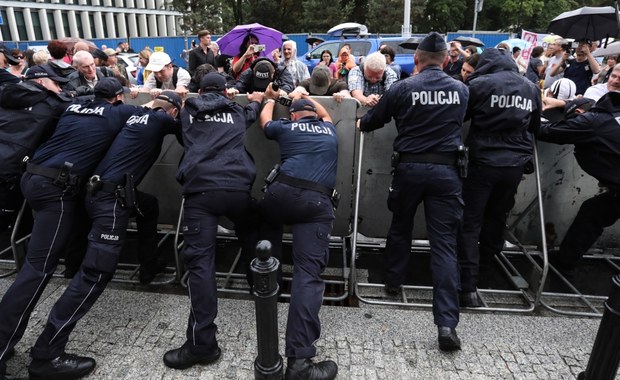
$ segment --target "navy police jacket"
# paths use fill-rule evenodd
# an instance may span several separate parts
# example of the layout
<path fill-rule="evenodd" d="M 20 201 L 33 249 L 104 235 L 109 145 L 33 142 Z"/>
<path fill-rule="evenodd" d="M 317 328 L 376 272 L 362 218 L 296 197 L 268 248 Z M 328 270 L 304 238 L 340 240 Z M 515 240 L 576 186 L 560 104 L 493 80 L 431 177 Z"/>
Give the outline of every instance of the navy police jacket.
<path fill-rule="evenodd" d="M 31 161 L 34 164 L 50 168 L 61 168 L 65 162 L 73 163 L 73 167 L 71 173 L 81 177 L 88 177 L 92 175 L 95 168 L 108 149 L 117 134 L 131 115 L 141 107 L 123 104 L 122 102 L 110 103 L 102 99 L 93 99 L 70 105 L 62 115 L 54 133 L 51 138 L 37 149 Z"/>
<path fill-rule="evenodd" d="M 610 92 L 605 95 L 588 112 L 566 120 L 554 123 L 544 122 L 534 131 L 539 140 L 559 144 L 575 144 L 575 156 L 582 169 L 605 185 L 620 185 L 620 92 Z"/>
<path fill-rule="evenodd" d="M 183 141 L 185 149 L 185 153 L 178 170 L 177 179 L 183 187 L 183 193 L 188 194 L 210 190 L 225 190 L 250 191 L 256 176 L 256 167 L 253 159 L 245 147 L 246 130 L 256 121 L 260 107 L 260 103 L 252 102 L 244 107 L 218 93 L 206 93 L 196 97 L 186 100 L 181 116 Z"/>
<path fill-rule="evenodd" d="M 135 186 L 140 183 L 159 155 L 163 141 L 164 135 L 175 133 L 180 129 L 180 123 L 162 109 L 141 108 L 129 118 L 112 143 L 109 149 L 94 171 L 102 180 L 124 185 L 124 174 L 132 174 Z"/>
<path fill-rule="evenodd" d="M 523 166 L 531 159 L 533 152 L 533 139 L 527 128 L 535 128 L 540 122 L 542 108 L 540 90 L 537 86 L 518 73 L 516 65 L 511 56 L 491 47 L 482 53 L 475 71 L 468 79 L 470 95 L 466 119 L 472 119 L 466 144 L 469 148 L 469 164 L 497 167 L 510 167 Z"/>
<path fill-rule="evenodd" d="M 17 84 L 7 84 L 1 88 L 0 97 L 0 180 L 15 177 L 21 174 L 21 164 L 24 157 L 32 155 L 37 147 L 52 135 L 60 116 L 71 102 L 71 100 L 46 89 L 41 85 L 32 81 L 27 81 Z"/>
<path fill-rule="evenodd" d="M 365 131 L 371 131 L 382 127 L 394 117 L 398 133 L 394 143 L 394 150 L 403 153 L 449 153 L 456 152 L 461 142 L 461 129 L 469 95 L 468 88 L 462 83 L 455 80 L 442 71 L 438 65 L 431 65 L 424 68 L 419 74 L 394 83 L 384 94 L 377 105 L 367 112 L 360 121 L 360 130 Z"/>

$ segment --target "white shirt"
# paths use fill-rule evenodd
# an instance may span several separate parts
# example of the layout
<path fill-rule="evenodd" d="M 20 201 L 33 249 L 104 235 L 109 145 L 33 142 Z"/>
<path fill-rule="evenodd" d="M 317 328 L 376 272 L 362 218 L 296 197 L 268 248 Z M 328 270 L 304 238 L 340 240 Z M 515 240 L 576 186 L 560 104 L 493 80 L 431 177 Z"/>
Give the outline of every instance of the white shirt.
<path fill-rule="evenodd" d="M 585 92 L 583 96 L 585 98 L 593 99 L 593 100 L 597 101 L 604 95 L 609 92 L 608 88 L 606 83 L 600 83 L 602 84 L 597 84 L 589 87 Z"/>
<path fill-rule="evenodd" d="M 161 90 L 175 90 L 177 87 L 182 86 L 187 88 L 191 80 L 191 77 L 188 71 L 182 68 L 179 68 L 177 74 L 177 82 L 175 87 L 172 82 L 173 75 L 166 81 L 162 82 Z M 143 87 L 144 88 L 149 90 L 157 88 L 155 75 L 152 73 L 146 80 Z"/>

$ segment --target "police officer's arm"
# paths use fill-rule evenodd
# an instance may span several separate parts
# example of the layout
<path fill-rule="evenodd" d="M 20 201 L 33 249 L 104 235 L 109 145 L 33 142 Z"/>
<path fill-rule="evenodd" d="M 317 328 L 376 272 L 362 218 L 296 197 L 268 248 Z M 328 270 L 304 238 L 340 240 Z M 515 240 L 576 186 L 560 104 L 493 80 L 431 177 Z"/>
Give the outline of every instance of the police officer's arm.
<path fill-rule="evenodd" d="M 279 92 L 274 91 L 271 84 L 270 82 L 264 94 L 265 102 L 262 109 L 259 120 L 259 125 L 263 130 L 267 124 L 273 119 L 273 112 L 275 105 L 276 99 L 280 96 Z"/>
<path fill-rule="evenodd" d="M 391 109 L 396 108 L 395 103 L 390 104 L 391 94 L 398 90 L 394 87 L 393 87 L 383 95 L 377 104 L 366 113 L 360 120 L 357 126 L 360 130 L 366 132 L 381 128 L 386 124 L 389 123 L 392 118 L 391 112 L 388 111 L 388 107 Z"/>
<path fill-rule="evenodd" d="M 301 99 L 302 98 L 309 100 L 314 104 L 318 118 L 328 122 L 333 123 L 331 117 L 327 111 L 323 106 L 307 95 L 301 95 Z"/>
<path fill-rule="evenodd" d="M 250 127 L 257 120 L 259 115 L 261 102 L 263 101 L 264 95 L 262 92 L 254 92 L 247 95 L 249 103 L 245 108 L 246 125 L 246 129 Z"/>
<path fill-rule="evenodd" d="M 601 117 L 595 113 L 588 112 L 577 116 L 573 118 L 559 122 L 552 123 L 547 121 L 541 122 L 537 130 L 531 130 L 539 140 L 557 144 L 563 144 L 586 143 L 597 138 L 593 128 L 600 125 L 603 121 Z"/>

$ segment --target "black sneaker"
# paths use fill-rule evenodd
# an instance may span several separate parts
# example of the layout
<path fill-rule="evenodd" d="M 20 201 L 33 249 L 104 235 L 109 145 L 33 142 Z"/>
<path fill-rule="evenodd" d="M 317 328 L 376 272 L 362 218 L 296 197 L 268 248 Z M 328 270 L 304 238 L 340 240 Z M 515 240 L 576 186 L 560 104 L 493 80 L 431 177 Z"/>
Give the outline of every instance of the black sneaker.
<path fill-rule="evenodd" d="M 338 370 L 337 364 L 333 360 L 328 360 L 315 363 L 306 358 L 288 358 L 285 380 L 332 380 L 337 376 Z"/>
<path fill-rule="evenodd" d="M 31 380 L 65 380 L 78 379 L 87 375 L 95 368 L 96 364 L 95 359 L 64 353 L 58 357 L 50 360 L 33 359 L 28 368 L 29 375 Z"/>

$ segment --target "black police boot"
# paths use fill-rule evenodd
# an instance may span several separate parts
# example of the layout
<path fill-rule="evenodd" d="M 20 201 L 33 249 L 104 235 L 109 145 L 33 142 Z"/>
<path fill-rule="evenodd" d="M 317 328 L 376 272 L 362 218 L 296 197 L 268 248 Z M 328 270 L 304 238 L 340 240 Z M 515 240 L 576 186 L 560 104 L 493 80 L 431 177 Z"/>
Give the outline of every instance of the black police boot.
<path fill-rule="evenodd" d="M 459 293 L 459 303 L 460 307 L 478 308 L 484 306 L 482 301 L 480 297 L 476 291 L 472 292 L 463 292 Z"/>
<path fill-rule="evenodd" d="M 315 363 L 307 358 L 288 358 L 285 380 L 331 380 L 335 378 L 338 372 L 338 366 L 334 361 L 328 360 Z"/>
<path fill-rule="evenodd" d="M 453 351 L 461 349 L 461 342 L 457 335 L 456 330 L 453 328 L 441 326 L 438 326 L 438 338 L 439 348 L 444 351 Z"/>
<path fill-rule="evenodd" d="M 149 264 L 141 265 L 139 273 L 139 279 L 140 283 L 144 284 L 148 284 L 153 281 L 157 274 L 162 273 L 166 267 L 166 263 L 165 259 L 161 258 L 157 258 L 154 262 Z"/>
<path fill-rule="evenodd" d="M 6 362 L 0 362 L 0 380 L 7 380 L 6 373 Z"/>
<path fill-rule="evenodd" d="M 213 352 L 204 354 L 197 354 L 190 352 L 190 344 L 186 343 L 178 349 L 171 350 L 165 353 L 163 360 L 166 366 L 177 369 L 185 369 L 197 364 L 209 364 L 214 362 L 220 358 L 221 354 L 221 350 L 218 346 Z"/>
<path fill-rule="evenodd" d="M 386 293 L 391 296 L 396 296 L 401 294 L 401 285 L 391 285 L 386 283 L 384 288 Z"/>
<path fill-rule="evenodd" d="M 29 375 L 31 380 L 65 380 L 78 379 L 87 375 L 95 368 L 96 364 L 95 359 L 64 353 L 58 357 L 50 360 L 33 359 L 28 368 Z"/>

